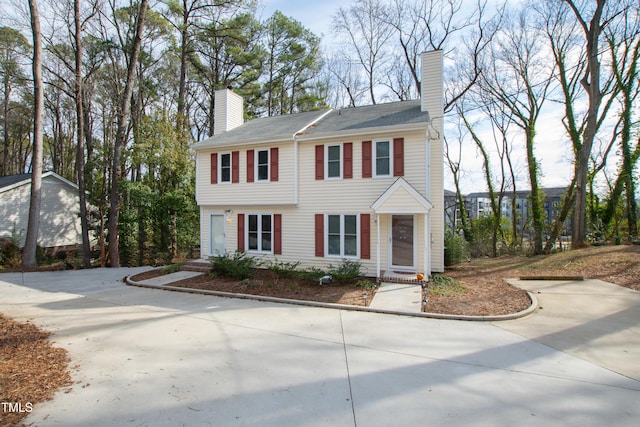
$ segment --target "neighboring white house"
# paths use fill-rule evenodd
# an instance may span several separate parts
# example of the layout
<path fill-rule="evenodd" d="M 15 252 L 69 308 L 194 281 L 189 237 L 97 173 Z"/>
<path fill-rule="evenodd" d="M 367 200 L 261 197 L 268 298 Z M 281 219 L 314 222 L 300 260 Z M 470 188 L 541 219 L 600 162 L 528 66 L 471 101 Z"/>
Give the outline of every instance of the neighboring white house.
<path fill-rule="evenodd" d="M 435 51 L 422 54 L 422 100 L 389 103 L 354 108 L 314 111 L 282 116 L 255 119 L 243 124 L 243 98 L 229 90 L 218 91 L 216 95 L 214 136 L 195 144 L 197 173 L 196 197 L 201 213 L 201 253 L 204 258 L 238 250 L 269 259 L 322 267 L 347 259 L 360 261 L 366 274 L 380 278 L 393 272 L 443 272 L 444 197 L 443 192 L 443 118 L 442 51 Z"/>
<path fill-rule="evenodd" d="M 42 193 L 38 243 L 43 248 L 77 245 L 82 243 L 79 213 L 79 198 L 77 185 L 52 172 L 47 172 L 42 174 Z M 31 179 L 31 174 L 23 174 L 0 177 L 0 238 L 11 237 L 13 233 L 20 238 L 20 246 L 24 246 L 27 228 L 30 203 Z"/>

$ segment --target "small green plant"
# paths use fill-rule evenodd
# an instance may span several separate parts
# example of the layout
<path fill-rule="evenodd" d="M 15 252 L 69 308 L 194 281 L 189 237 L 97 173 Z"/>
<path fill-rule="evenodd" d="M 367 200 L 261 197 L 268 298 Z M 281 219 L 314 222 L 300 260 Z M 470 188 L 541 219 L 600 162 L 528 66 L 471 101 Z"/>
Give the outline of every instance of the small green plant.
<path fill-rule="evenodd" d="M 282 277 L 293 278 L 298 278 L 300 271 L 298 268 L 301 262 L 283 262 L 275 260 L 269 263 L 268 270 L 273 272 Z"/>
<path fill-rule="evenodd" d="M 467 289 L 459 282 L 453 278 L 448 276 L 440 275 L 433 275 L 430 280 L 427 288 L 429 293 L 440 296 L 456 296 L 460 294 Z"/>
<path fill-rule="evenodd" d="M 165 266 L 162 270 L 164 275 L 165 274 L 169 274 L 174 273 L 180 271 L 180 268 L 185 264 L 183 263 L 174 263 L 176 264 L 171 264 L 167 266 Z"/>
<path fill-rule="evenodd" d="M 329 267 L 328 274 L 332 276 L 333 280 L 336 282 L 343 282 L 356 279 L 362 275 L 361 270 L 361 263 L 357 261 L 353 261 L 344 259 L 341 264 L 336 267 L 330 264 Z"/>
<path fill-rule="evenodd" d="M 261 265 L 260 261 L 252 257 L 248 256 L 245 252 L 237 251 L 231 253 L 226 253 L 222 256 L 212 258 L 213 270 L 220 276 L 227 277 L 238 280 L 248 279 L 253 277 L 256 269 Z"/>
<path fill-rule="evenodd" d="M 373 289 L 377 288 L 377 284 L 370 280 L 365 280 L 360 280 L 354 285 L 358 288 L 365 290 Z"/>

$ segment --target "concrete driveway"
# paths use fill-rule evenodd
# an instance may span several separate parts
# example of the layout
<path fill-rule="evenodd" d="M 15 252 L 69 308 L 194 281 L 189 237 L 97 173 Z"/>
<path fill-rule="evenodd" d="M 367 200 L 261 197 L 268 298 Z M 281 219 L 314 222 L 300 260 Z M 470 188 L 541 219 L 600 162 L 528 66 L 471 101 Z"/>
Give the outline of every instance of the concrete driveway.
<path fill-rule="evenodd" d="M 70 393 L 59 392 L 53 401 L 38 404 L 25 423 L 40 426 L 180 426 L 296 426 L 515 425 L 636 426 L 640 417 L 640 382 L 550 345 L 525 338 L 531 330 L 509 331 L 503 324 L 430 319 L 279 304 L 162 291 L 124 286 L 120 279 L 134 270 L 117 269 L 68 272 L 13 274 L 0 274 L 0 311 L 19 320 L 29 319 L 52 332 L 57 345 L 68 350 L 72 359 L 74 386 Z M 508 322 L 511 326 L 535 321 L 544 310 L 527 318 Z"/>

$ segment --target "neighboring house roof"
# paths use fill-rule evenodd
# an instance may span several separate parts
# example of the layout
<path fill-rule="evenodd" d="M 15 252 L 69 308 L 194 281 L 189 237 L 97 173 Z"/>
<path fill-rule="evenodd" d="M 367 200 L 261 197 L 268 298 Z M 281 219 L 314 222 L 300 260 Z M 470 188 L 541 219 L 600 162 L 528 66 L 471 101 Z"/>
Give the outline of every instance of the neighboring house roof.
<path fill-rule="evenodd" d="M 12 187 L 16 185 L 16 184 L 20 184 L 24 181 L 30 181 L 31 177 L 31 174 L 21 174 L 17 175 L 13 175 L 0 177 L 0 191 L 4 191 L 8 187 Z"/>
<path fill-rule="evenodd" d="M 421 111 L 420 100 L 413 100 L 334 110 L 321 110 L 278 116 L 260 118 L 249 121 L 238 127 L 211 137 L 193 145 L 194 150 L 216 146 L 220 146 L 291 140 L 295 134 L 304 139 L 310 139 L 322 137 L 332 134 L 339 134 L 362 133 L 382 127 L 405 126 L 426 127 L 429 120 L 429 113 Z"/>
<path fill-rule="evenodd" d="M 27 174 L 22 174 L 0 177 L 0 193 L 7 191 L 25 184 L 30 184 L 31 180 L 31 174 L 29 173 Z M 43 179 L 50 177 L 56 179 L 73 188 L 78 191 L 78 186 L 72 182 L 59 175 L 54 172 L 49 171 L 42 174 Z"/>
<path fill-rule="evenodd" d="M 558 197 L 562 197 L 567 191 L 568 187 L 552 187 L 548 188 L 540 188 L 547 198 Z M 464 197 L 471 199 L 476 198 L 488 198 L 490 197 L 488 192 L 477 192 L 468 194 Z M 520 191 L 516 191 L 517 198 L 525 198 L 530 196 L 531 190 L 524 190 Z M 511 196 L 512 191 L 504 191 L 503 195 Z"/>

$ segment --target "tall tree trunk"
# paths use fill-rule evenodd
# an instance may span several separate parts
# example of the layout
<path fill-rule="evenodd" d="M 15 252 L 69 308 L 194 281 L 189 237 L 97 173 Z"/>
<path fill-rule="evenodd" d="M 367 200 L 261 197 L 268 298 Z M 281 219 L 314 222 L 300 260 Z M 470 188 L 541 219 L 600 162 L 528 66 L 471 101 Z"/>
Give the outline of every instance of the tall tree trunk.
<path fill-rule="evenodd" d="M 31 25 L 33 36 L 33 68 L 34 90 L 34 123 L 31 191 L 30 200 L 29 217 L 25 245 L 23 253 L 22 262 L 24 268 L 34 268 L 38 267 L 36 254 L 37 242 L 39 231 L 39 222 L 41 198 L 43 143 L 44 99 L 44 93 L 42 69 L 42 39 L 39 16 L 39 12 L 37 0 L 29 0 L 29 6 L 31 17 Z"/>
<path fill-rule="evenodd" d="M 130 53 L 125 89 L 120 102 L 120 110 L 118 114 L 118 119 L 117 130 L 114 147 L 112 169 L 110 199 L 108 232 L 109 246 L 110 267 L 120 267 L 119 244 L 118 228 L 120 201 L 119 186 L 122 173 L 121 163 L 122 155 L 126 141 L 131 105 L 131 100 L 135 78 L 135 73 L 142 42 L 142 34 L 148 2 L 148 0 L 141 0 L 139 12 L 137 19 L 134 40 L 132 49 Z"/>
<path fill-rule="evenodd" d="M 80 17 L 80 0 L 74 0 L 75 50 L 75 84 L 77 127 L 77 145 L 76 162 L 77 178 L 79 190 L 80 214 L 81 225 L 83 264 L 85 268 L 91 268 L 91 251 L 89 237 L 87 211 L 85 177 L 84 129 L 85 131 L 84 118 L 84 104 L 82 66 L 82 27 Z"/>
<path fill-rule="evenodd" d="M 591 19 L 587 24 L 573 0 L 565 0 L 572 10 L 583 29 L 587 43 L 586 47 L 587 65 L 585 73 L 581 83 L 588 95 L 588 107 L 586 125 L 582 137 L 582 143 L 576 157 L 577 167 L 576 193 L 572 234 L 572 248 L 578 248 L 586 246 L 586 209 L 588 166 L 594 140 L 599 126 L 598 119 L 598 113 L 602 100 L 602 95 L 600 87 L 600 65 L 598 44 L 602 29 L 600 21 L 606 0 L 597 0 L 595 10 Z"/>

